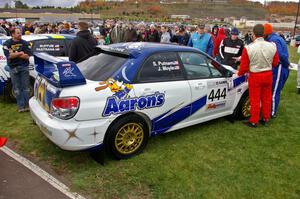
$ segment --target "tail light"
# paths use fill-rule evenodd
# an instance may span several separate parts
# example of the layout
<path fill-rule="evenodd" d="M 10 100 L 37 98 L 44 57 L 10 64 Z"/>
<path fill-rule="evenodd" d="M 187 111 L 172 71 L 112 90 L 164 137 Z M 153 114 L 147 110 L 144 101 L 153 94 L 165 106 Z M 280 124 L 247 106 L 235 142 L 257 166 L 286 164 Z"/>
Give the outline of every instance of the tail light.
<path fill-rule="evenodd" d="M 50 114 L 55 117 L 66 120 L 71 118 L 74 117 L 77 112 L 79 108 L 79 104 L 80 104 L 79 98 L 75 97 L 67 97 L 65 98 L 56 98 L 52 100 L 51 105 Z"/>

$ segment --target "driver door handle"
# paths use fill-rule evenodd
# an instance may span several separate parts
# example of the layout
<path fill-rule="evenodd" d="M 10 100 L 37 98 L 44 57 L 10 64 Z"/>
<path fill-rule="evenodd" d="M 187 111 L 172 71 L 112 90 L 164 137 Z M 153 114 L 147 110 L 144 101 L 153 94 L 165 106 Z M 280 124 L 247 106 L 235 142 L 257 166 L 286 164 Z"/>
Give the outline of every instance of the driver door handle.
<path fill-rule="evenodd" d="M 152 89 L 150 88 L 145 88 L 143 91 L 142 95 L 149 95 L 154 93 Z"/>
<path fill-rule="evenodd" d="M 195 85 L 195 89 L 204 89 L 205 87 L 204 83 L 198 83 Z"/>

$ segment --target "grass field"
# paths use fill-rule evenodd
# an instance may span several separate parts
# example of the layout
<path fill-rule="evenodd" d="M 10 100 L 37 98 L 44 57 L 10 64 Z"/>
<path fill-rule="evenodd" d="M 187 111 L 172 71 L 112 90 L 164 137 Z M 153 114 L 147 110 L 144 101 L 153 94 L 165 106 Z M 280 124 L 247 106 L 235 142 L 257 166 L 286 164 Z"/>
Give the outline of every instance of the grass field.
<path fill-rule="evenodd" d="M 282 94 L 278 117 L 270 122 L 266 127 L 260 126 L 256 129 L 251 129 L 243 125 L 240 120 L 233 124 L 223 118 L 203 124 L 187 128 L 171 133 L 150 139 L 144 153 L 128 160 L 117 161 L 107 157 L 104 166 L 99 165 L 90 158 L 88 153 L 82 152 L 67 152 L 60 149 L 47 140 L 33 123 L 29 114 L 18 114 L 14 104 L 0 102 L 0 136 L 7 136 L 11 145 L 20 153 L 32 159 L 40 165 L 49 165 L 54 171 L 68 182 L 72 189 L 90 198 L 204 198 L 224 198 L 228 199 L 241 198 L 277 199 L 288 198 L 300 198 L 300 95 L 296 95 L 296 72 L 292 71 Z M 297 63 L 296 50 L 290 48 L 291 62 Z"/>

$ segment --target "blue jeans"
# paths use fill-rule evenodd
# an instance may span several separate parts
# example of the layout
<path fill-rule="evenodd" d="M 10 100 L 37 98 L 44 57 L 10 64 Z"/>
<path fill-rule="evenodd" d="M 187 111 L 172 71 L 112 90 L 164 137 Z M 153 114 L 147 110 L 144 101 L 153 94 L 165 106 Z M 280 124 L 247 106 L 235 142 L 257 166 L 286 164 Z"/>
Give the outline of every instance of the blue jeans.
<path fill-rule="evenodd" d="M 28 106 L 30 91 L 30 82 L 29 71 L 28 67 L 21 66 L 17 66 L 17 67 L 10 70 L 10 75 L 14 93 L 16 97 L 17 103 L 18 108 L 21 109 L 27 108 Z"/>

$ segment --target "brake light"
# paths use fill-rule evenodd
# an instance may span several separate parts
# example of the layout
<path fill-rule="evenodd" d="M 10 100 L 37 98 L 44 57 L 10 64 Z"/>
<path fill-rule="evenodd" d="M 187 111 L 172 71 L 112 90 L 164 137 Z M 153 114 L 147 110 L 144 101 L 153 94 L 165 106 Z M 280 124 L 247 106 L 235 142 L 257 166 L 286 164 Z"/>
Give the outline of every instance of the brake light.
<path fill-rule="evenodd" d="M 55 117 L 66 120 L 71 118 L 74 117 L 78 110 L 80 102 L 78 97 L 67 97 L 65 98 L 56 98 L 52 100 L 50 114 Z"/>

